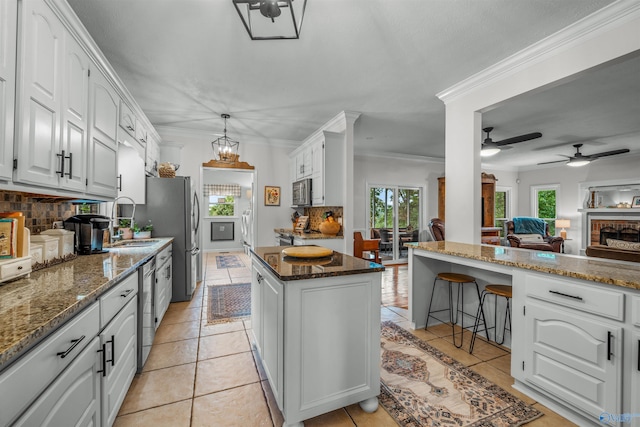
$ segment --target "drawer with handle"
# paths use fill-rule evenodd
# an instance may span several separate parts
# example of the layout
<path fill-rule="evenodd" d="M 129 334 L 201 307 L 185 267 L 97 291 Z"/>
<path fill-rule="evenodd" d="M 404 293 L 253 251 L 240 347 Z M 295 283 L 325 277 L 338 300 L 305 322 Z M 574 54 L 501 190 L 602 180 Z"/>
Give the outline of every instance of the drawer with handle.
<path fill-rule="evenodd" d="M 624 321 L 624 293 L 620 291 L 605 289 L 594 284 L 587 283 L 583 284 L 577 280 L 573 281 L 560 278 L 554 275 L 543 275 L 530 273 L 526 275 L 526 295 L 571 308 L 620 321 Z"/>
<path fill-rule="evenodd" d="M 23 257 L 21 258 L 16 258 L 6 262 L 0 263 L 0 281 L 8 280 L 31 272 L 32 257 Z"/>
<path fill-rule="evenodd" d="M 138 274 L 134 271 L 113 288 L 100 297 L 100 329 L 104 328 L 111 320 L 131 299 L 135 298 L 138 292 Z"/>
<path fill-rule="evenodd" d="M 93 339 L 99 332 L 99 305 L 94 303 L 67 323 L 0 374 L 0 420 L 0 426 L 10 425 L 35 399 L 74 359 Z"/>

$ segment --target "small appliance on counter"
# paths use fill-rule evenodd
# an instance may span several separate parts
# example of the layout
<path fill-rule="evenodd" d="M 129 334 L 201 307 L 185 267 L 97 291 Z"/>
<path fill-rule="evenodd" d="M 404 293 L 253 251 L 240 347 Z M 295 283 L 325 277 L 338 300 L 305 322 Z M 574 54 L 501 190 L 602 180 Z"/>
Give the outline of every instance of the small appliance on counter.
<path fill-rule="evenodd" d="M 64 228 L 75 233 L 75 250 L 80 255 L 87 255 L 99 253 L 103 253 L 103 243 L 104 231 L 109 228 L 110 221 L 109 217 L 95 214 L 80 214 L 71 217 L 64 221 Z"/>

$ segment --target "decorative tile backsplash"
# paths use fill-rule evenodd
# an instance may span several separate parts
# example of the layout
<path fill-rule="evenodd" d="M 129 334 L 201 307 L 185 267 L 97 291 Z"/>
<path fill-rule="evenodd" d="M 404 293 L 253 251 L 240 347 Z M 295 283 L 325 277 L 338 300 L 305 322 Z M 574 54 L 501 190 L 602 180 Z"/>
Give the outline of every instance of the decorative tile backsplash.
<path fill-rule="evenodd" d="M 0 212 L 21 211 L 25 217 L 25 227 L 29 228 L 32 234 L 37 234 L 47 229 L 53 228 L 54 221 L 58 221 L 66 219 L 75 214 L 75 206 L 70 202 L 64 199 L 61 201 L 55 201 L 55 199 L 35 194 L 9 191 L 0 191 Z"/>
<path fill-rule="evenodd" d="M 324 206 L 322 207 L 308 207 L 304 208 L 304 215 L 309 216 L 310 224 L 309 228 L 312 230 L 318 230 L 320 224 L 324 219 L 323 214 L 328 211 L 332 211 L 337 222 L 338 218 L 342 218 L 343 214 L 343 206 L 336 207 L 328 206 Z M 342 234 L 342 230 L 341 232 L 338 234 Z"/>

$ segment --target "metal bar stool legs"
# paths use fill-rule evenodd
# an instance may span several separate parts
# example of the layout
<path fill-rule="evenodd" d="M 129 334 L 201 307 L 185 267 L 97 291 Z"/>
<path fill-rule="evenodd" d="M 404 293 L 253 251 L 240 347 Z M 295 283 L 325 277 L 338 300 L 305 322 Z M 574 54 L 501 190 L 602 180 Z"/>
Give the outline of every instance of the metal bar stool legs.
<path fill-rule="evenodd" d="M 429 318 L 433 318 L 442 322 L 441 320 L 431 314 L 449 310 L 449 321 L 452 326 L 452 337 L 454 346 L 458 348 L 462 348 L 464 336 L 464 315 L 473 316 L 464 312 L 464 292 L 463 285 L 467 283 L 474 283 L 478 297 L 480 303 L 480 293 L 478 285 L 474 277 L 466 275 L 454 273 L 439 273 L 434 280 L 433 289 L 429 304 L 426 321 L 425 331 L 428 327 Z M 436 287 L 438 280 L 444 281 L 448 283 L 449 304 L 449 308 L 432 311 L 432 305 Z M 461 333 L 460 344 L 456 343 L 455 334 L 455 327 L 458 321 L 459 316 L 461 316 Z M 482 318 L 486 331 L 487 327 L 484 312 L 481 305 L 479 305 Z M 454 306 L 453 295 L 453 284 L 457 284 L 456 300 Z"/>
<path fill-rule="evenodd" d="M 487 285 L 483 291 L 481 296 L 475 323 L 470 344 L 469 353 L 472 353 L 477 335 L 481 314 L 484 320 L 484 314 L 482 311 L 486 297 L 490 294 L 494 296 L 494 326 L 487 328 L 486 319 L 484 322 L 485 326 L 484 330 L 488 341 L 489 341 L 488 329 L 494 329 L 494 342 L 500 345 L 504 343 L 507 330 L 511 332 L 511 324 L 510 301 L 512 297 L 512 287 L 508 285 Z M 498 341 L 497 309 L 497 300 L 500 295 L 506 299 L 506 308 L 502 334 L 500 341 Z M 507 329 L 507 323 L 508 322 L 509 326 Z"/>

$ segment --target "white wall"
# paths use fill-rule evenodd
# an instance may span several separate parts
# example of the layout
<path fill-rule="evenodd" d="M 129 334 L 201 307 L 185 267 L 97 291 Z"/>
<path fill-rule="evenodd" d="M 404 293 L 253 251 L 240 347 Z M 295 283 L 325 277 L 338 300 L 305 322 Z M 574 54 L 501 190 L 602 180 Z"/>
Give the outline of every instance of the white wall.
<path fill-rule="evenodd" d="M 367 185 L 404 185 L 412 187 L 420 187 L 426 190 L 423 207 L 422 229 L 426 227 L 429 219 L 437 216 L 438 209 L 437 202 L 437 178 L 444 175 L 444 163 L 438 163 L 421 159 L 404 159 L 355 155 L 354 164 L 354 189 L 353 193 L 354 207 L 354 231 L 365 231 L 367 224 L 367 206 L 368 200 Z"/>
<path fill-rule="evenodd" d="M 571 220 L 571 228 L 567 230 L 567 238 L 572 240 L 565 242 L 565 253 L 579 254 L 579 250 L 582 246 L 582 216 L 577 210 L 583 207 L 585 195 L 580 193 L 579 187 L 580 183 L 613 181 L 627 179 L 637 181 L 640 177 L 638 167 L 640 160 L 637 156 L 617 156 L 610 158 L 602 158 L 582 167 L 570 167 L 563 165 L 550 168 L 540 168 L 535 170 L 520 172 L 519 177 L 520 181 L 519 188 L 520 197 L 513 215 L 528 216 L 532 214 L 531 199 L 531 187 L 536 185 L 553 184 L 559 184 L 560 188 L 557 197 L 557 217 Z"/>
<path fill-rule="evenodd" d="M 289 183 L 289 162 L 288 155 L 293 149 L 289 147 L 250 143 L 241 141 L 239 148 L 240 160 L 254 166 L 256 179 L 254 201 L 255 199 L 254 211 L 256 222 L 254 246 L 272 246 L 274 242 L 274 228 L 291 227 L 290 218 L 291 210 L 290 206 L 291 190 Z M 180 168 L 176 175 L 191 176 L 197 181 L 198 188 L 202 188 L 200 178 L 202 164 L 212 159 L 213 153 L 210 142 L 213 138 L 200 135 L 185 134 L 181 135 L 175 132 L 164 131 L 159 127 L 159 132 L 163 139 L 170 143 L 178 142 L 184 145 L 180 154 Z M 264 189 L 265 185 L 281 187 L 281 206 L 264 206 Z M 203 243 L 209 239 L 210 229 L 202 229 Z"/>

